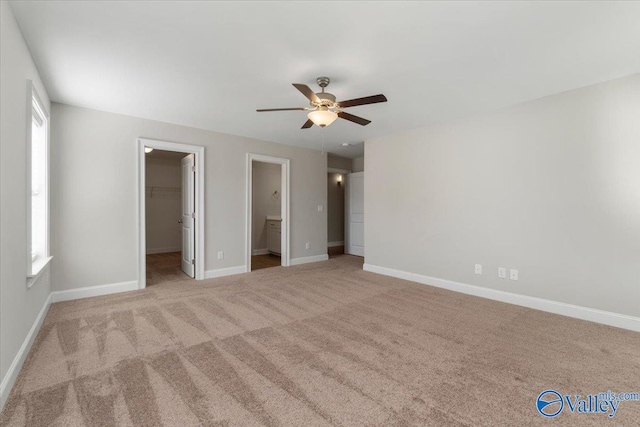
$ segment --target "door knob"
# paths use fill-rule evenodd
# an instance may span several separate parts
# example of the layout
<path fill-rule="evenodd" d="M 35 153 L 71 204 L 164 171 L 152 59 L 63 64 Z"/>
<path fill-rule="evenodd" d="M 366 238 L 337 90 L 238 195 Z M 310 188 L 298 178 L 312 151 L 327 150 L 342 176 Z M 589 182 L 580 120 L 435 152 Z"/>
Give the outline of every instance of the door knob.
<path fill-rule="evenodd" d="M 184 220 L 180 219 L 179 218 L 178 223 L 182 224 L 184 222 L 182 221 Z"/>

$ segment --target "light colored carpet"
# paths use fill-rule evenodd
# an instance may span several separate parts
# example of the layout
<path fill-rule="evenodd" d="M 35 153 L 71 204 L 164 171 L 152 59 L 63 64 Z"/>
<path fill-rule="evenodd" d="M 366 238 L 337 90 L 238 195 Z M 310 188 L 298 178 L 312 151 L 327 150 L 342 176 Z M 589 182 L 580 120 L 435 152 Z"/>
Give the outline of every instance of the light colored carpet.
<path fill-rule="evenodd" d="M 640 334 L 424 286 L 361 271 L 362 258 L 343 256 L 324 262 L 287 268 L 276 267 L 236 276 L 200 282 L 192 280 L 155 285 L 143 291 L 53 304 L 0 418 L 0 425 L 55 426 L 153 426 L 238 425 L 321 426 L 480 425 L 503 426 L 540 425 L 640 425 L 640 402 L 622 402 L 615 417 L 564 413 L 550 421 L 536 412 L 535 399 L 546 388 L 583 395 L 605 391 L 640 391 Z"/>
<path fill-rule="evenodd" d="M 150 254 L 146 255 L 146 277 L 147 281 L 146 286 L 152 286 L 161 283 L 187 280 L 191 279 L 187 274 L 183 272 L 181 263 L 182 257 L 182 252 L 170 252 L 172 253 Z"/>

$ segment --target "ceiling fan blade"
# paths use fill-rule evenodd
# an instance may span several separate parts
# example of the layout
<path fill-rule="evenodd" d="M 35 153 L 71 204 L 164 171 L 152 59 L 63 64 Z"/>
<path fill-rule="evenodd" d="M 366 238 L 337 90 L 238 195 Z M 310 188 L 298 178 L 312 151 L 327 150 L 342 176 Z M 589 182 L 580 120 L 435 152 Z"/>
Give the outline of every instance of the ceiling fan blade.
<path fill-rule="evenodd" d="M 301 128 L 302 129 L 307 129 L 312 127 L 314 123 L 310 120 L 307 120 Z"/>
<path fill-rule="evenodd" d="M 362 105 L 378 103 L 387 102 L 387 98 L 384 95 L 380 94 L 378 95 L 370 96 L 366 97 L 353 99 L 344 101 L 338 102 L 339 108 L 345 108 Z"/>
<path fill-rule="evenodd" d="M 337 113 L 340 118 L 365 126 L 372 122 L 371 121 L 351 114 L 344 112 L 341 111 Z"/>
<path fill-rule="evenodd" d="M 302 84 L 293 83 L 294 88 L 295 87 L 312 102 L 319 103 L 321 102 L 319 98 L 317 96 L 313 91 L 313 90 L 306 85 Z"/>
<path fill-rule="evenodd" d="M 259 112 L 263 112 L 282 111 L 287 111 L 300 110 L 304 110 L 307 108 L 301 107 L 297 107 L 295 108 L 285 108 L 265 109 L 258 109 L 255 111 Z"/>

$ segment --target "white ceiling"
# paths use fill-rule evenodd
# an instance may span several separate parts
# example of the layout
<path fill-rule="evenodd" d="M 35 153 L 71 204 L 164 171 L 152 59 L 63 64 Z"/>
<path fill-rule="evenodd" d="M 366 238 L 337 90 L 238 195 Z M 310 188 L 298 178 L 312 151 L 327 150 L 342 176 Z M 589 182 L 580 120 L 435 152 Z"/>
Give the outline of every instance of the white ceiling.
<path fill-rule="evenodd" d="M 478 112 L 487 111 L 579 87 L 640 72 L 640 2 L 224 2 L 90 2 L 12 2 L 12 7 L 53 101 L 317 149 L 324 143 L 330 152 L 351 158 L 363 154 L 363 140 Z M 290 83 L 306 83 L 316 90 L 315 79 L 324 74 L 332 79 L 329 90 L 340 100 L 383 93 L 390 102 L 351 108 L 349 112 L 374 121 L 365 128 L 341 119 L 324 129 L 299 130 L 306 119 L 304 111 L 257 113 L 254 109 L 305 106 L 308 102 Z M 340 147 L 343 142 L 358 144 L 347 148 Z"/>

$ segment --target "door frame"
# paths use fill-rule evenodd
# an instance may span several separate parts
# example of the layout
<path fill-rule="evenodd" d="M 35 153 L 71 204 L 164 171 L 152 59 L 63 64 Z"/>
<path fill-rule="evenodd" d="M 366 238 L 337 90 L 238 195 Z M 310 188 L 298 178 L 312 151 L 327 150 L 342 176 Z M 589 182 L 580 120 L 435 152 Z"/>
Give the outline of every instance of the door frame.
<path fill-rule="evenodd" d="M 205 182 L 204 176 L 205 166 L 205 147 L 180 143 L 142 138 L 137 138 L 138 166 L 138 250 L 138 288 L 143 290 L 146 286 L 146 205 L 145 201 L 146 185 L 145 169 L 146 169 L 145 147 L 188 154 L 194 154 L 196 168 L 195 173 L 195 208 L 196 216 L 194 225 L 196 242 L 195 267 L 195 280 L 201 280 L 205 279 L 205 210 L 204 206 Z"/>
<path fill-rule="evenodd" d="M 252 240 L 252 194 L 253 190 L 252 179 L 252 167 L 254 161 L 277 164 L 281 165 L 281 261 L 281 265 L 285 267 L 290 266 L 290 159 L 283 158 L 251 153 L 247 153 L 246 179 L 246 215 L 245 234 L 246 238 L 245 243 L 245 263 L 247 272 L 251 272 Z"/>

